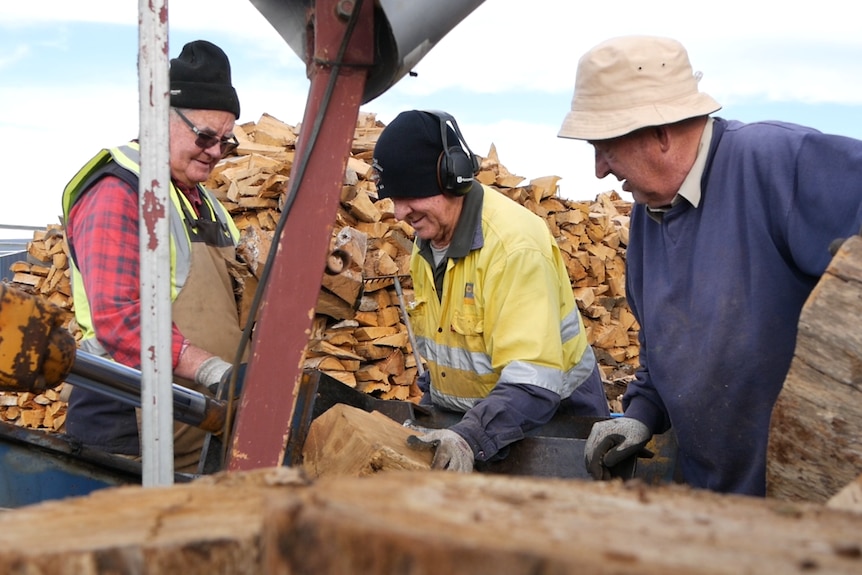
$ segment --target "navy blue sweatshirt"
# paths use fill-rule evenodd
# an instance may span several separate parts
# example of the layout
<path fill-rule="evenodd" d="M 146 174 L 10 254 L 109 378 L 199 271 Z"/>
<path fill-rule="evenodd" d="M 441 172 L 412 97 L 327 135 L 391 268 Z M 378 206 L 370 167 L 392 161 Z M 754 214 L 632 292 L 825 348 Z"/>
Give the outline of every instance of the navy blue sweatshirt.
<path fill-rule="evenodd" d="M 678 438 L 681 469 L 686 483 L 713 491 L 765 495 L 765 463 L 770 416 L 793 357 L 799 316 L 805 301 L 832 258 L 827 248 L 834 239 L 859 233 L 862 222 L 862 141 L 830 135 L 792 124 L 768 122 L 746 124 L 716 119 L 701 186 L 702 197 L 698 208 L 683 200 L 666 212 L 660 222 L 651 218 L 642 204 L 633 207 L 627 256 L 627 297 L 640 325 L 640 369 L 622 401 L 626 415 L 644 422 L 655 434 L 673 428 Z"/>

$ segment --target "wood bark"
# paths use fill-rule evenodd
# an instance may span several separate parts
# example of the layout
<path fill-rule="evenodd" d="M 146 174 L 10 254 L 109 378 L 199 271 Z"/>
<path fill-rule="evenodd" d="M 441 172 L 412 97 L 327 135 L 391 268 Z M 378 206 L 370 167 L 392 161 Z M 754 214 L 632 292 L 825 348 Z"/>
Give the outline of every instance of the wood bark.
<path fill-rule="evenodd" d="M 862 341 L 858 319 L 862 313 L 862 237 L 854 236 L 845 241 L 807 301 L 801 313 L 795 353 L 789 372 L 772 413 L 767 462 L 767 489 L 770 496 L 795 500 L 826 501 L 862 473 Z"/>
<path fill-rule="evenodd" d="M 721 495 L 674 486 L 648 488 L 636 483 L 607 483 L 426 471 L 391 471 L 361 478 L 334 477 L 308 481 L 295 469 L 280 468 L 205 477 L 190 484 L 161 488 L 124 487 L 102 490 L 88 496 L 46 503 L 0 514 L 0 564 L 5 574 L 61 575 L 182 573 L 186 575 L 221 573 L 311 574 L 477 574 L 523 575 L 573 573 L 665 575 L 764 573 L 859 573 L 862 569 L 862 514 L 836 510 L 821 505 Z"/>

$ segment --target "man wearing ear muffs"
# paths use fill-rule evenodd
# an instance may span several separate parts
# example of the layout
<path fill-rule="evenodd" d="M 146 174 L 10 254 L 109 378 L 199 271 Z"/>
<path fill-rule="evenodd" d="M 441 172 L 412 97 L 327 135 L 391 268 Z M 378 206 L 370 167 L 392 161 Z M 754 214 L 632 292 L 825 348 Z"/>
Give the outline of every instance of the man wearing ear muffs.
<path fill-rule="evenodd" d="M 379 197 L 393 199 L 396 218 L 410 224 L 416 232 L 410 267 L 416 301 L 409 313 L 419 349 L 428 366 L 419 383 L 427 401 L 440 408 L 463 413 L 459 422 L 445 429 L 425 430 L 413 446 L 435 446 L 434 468 L 470 473 L 476 463 L 503 458 L 508 445 L 523 438 L 527 432 L 548 422 L 564 402 L 570 402 L 574 413 L 584 416 L 609 417 L 609 410 L 595 356 L 590 346 L 558 246 L 541 218 L 502 194 L 473 180 L 479 166 L 452 117 L 445 113 L 413 110 L 401 113 L 382 131 L 375 148 L 374 159 Z"/>

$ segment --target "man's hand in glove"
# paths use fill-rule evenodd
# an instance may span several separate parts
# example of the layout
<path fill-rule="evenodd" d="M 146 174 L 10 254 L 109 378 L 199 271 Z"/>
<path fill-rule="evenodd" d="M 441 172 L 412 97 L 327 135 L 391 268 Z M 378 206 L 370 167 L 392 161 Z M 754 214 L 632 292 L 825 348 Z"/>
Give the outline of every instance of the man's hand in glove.
<path fill-rule="evenodd" d="M 629 457 L 636 454 L 651 457 L 651 453 L 643 448 L 651 437 L 651 433 L 645 424 L 633 418 L 620 417 L 601 421 L 595 423 L 586 442 L 584 451 L 586 468 L 593 478 L 599 480 L 606 480 L 611 478 L 609 469 Z"/>
<path fill-rule="evenodd" d="M 199 367 L 195 374 L 195 379 L 196 383 L 203 385 L 209 389 L 218 398 L 220 388 L 223 396 L 227 394 L 233 372 L 233 364 L 227 362 L 216 356 L 213 356 L 204 361 Z M 238 366 L 236 378 L 235 396 L 239 396 L 243 386 L 246 369 L 247 364 L 243 363 Z"/>
<path fill-rule="evenodd" d="M 438 429 L 427 432 L 420 436 L 414 435 L 408 436 L 407 445 L 416 450 L 429 450 L 434 449 L 434 455 L 431 465 L 432 469 L 439 469 L 467 473 L 472 472 L 474 464 L 474 455 L 472 449 L 464 438 L 457 433 L 448 429 Z"/>

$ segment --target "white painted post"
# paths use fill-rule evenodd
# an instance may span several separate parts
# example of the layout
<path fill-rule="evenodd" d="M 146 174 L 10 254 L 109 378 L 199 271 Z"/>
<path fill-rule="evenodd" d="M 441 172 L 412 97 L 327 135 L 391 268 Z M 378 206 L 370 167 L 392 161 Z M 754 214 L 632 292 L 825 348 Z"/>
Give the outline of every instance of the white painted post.
<path fill-rule="evenodd" d="M 172 484 L 174 475 L 173 462 L 173 421 L 172 384 L 169 222 L 170 199 L 169 144 L 168 116 L 169 112 L 168 11 L 167 0 L 139 0 L 139 74 L 141 173 L 139 185 L 140 256 L 141 296 L 142 445 L 143 483 L 145 487 Z"/>

